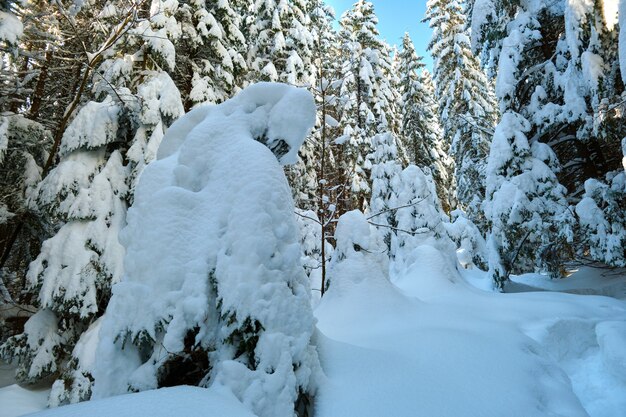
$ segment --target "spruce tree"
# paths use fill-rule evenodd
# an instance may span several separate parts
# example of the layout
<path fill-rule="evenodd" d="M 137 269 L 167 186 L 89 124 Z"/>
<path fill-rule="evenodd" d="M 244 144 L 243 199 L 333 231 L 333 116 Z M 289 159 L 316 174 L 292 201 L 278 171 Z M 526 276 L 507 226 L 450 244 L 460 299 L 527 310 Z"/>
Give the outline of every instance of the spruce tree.
<path fill-rule="evenodd" d="M 256 0 L 250 4 L 246 19 L 247 30 L 245 32 L 249 45 L 247 61 L 250 72 L 247 77 L 249 81 L 264 81 L 283 82 L 294 85 L 312 85 L 314 81 L 312 77 L 314 72 L 311 68 L 312 44 L 313 40 L 309 29 L 310 25 L 309 17 L 306 12 L 308 4 L 307 0 Z"/>
<path fill-rule="evenodd" d="M 549 147 L 542 143 L 529 141 L 526 134 L 530 129 L 530 123 L 518 114 L 511 112 L 506 112 L 496 129 L 491 148 L 487 169 L 487 198 L 485 202 L 485 214 L 490 224 L 489 240 L 491 249 L 490 270 L 496 288 L 502 289 L 511 273 L 518 273 L 537 269 L 546 271 L 553 277 L 560 277 L 563 273 L 560 250 L 563 245 L 571 242 L 573 238 L 573 225 L 574 221 L 565 198 L 565 188 L 559 184 L 554 172 L 557 162 L 556 157 Z"/>
<path fill-rule="evenodd" d="M 342 15 L 340 35 L 342 68 L 341 70 L 342 80 L 339 90 L 340 122 L 343 128 L 343 134 L 337 142 L 343 145 L 341 167 L 347 176 L 351 195 L 349 208 L 365 208 L 371 196 L 370 172 L 371 168 L 372 139 L 376 134 L 392 131 L 392 121 L 394 116 L 392 83 L 389 77 L 391 62 L 388 46 L 380 40 L 376 26 L 378 22 L 372 3 L 360 0 Z"/>
<path fill-rule="evenodd" d="M 395 144 L 395 137 L 389 132 L 387 132 L 374 136 L 372 143 L 374 150 L 372 157 L 372 167 L 371 171 L 372 191 L 371 200 L 369 206 L 372 221 L 378 228 L 388 251 L 391 249 L 391 242 L 393 231 L 396 225 L 395 212 L 395 208 L 392 204 L 395 199 L 394 193 L 399 191 L 393 189 L 393 182 L 400 173 L 402 169 L 397 159 L 397 150 Z"/>
<path fill-rule="evenodd" d="M 243 85 L 247 69 L 245 54 L 247 44 L 241 29 L 242 24 L 240 12 L 233 1 L 202 0 L 191 2 L 181 2 L 176 12 L 176 20 L 180 22 L 182 35 L 175 43 L 178 70 L 173 77 L 186 100 L 186 107 L 205 102 L 220 103 L 234 95 Z"/>
<path fill-rule="evenodd" d="M 445 140 L 450 145 L 450 153 L 455 162 L 455 173 L 458 201 L 462 208 L 466 210 L 475 222 L 482 222 L 480 205 L 485 195 L 485 163 L 490 141 L 497 115 L 495 101 L 488 82 L 470 46 L 465 16 L 461 3 L 457 0 L 430 0 L 427 4 L 426 18 L 434 32 L 428 47 L 434 58 L 434 72 L 433 76 L 436 87 L 436 95 L 439 101 L 439 112 Z"/>
<path fill-rule="evenodd" d="M 91 100 L 83 104 L 79 97 L 75 98 L 68 114 L 69 123 L 58 143 L 59 163 L 46 174 L 31 198 L 32 205 L 49 223 L 62 222 L 61 226 L 43 243 L 41 252 L 28 268 L 28 290 L 41 310 L 26 322 L 23 333 L 8 340 L 1 348 L 3 356 L 18 359 L 18 380 L 33 382 L 51 375 L 58 376 L 50 395 L 49 404 L 56 405 L 88 399 L 91 394 L 91 365 L 82 358 L 94 352 L 84 352 L 85 339 L 93 337 L 97 320 L 103 313 L 109 299 L 111 286 L 121 277 L 124 251 L 118 240 L 119 231 L 125 223 L 126 209 L 131 202 L 135 181 L 147 163 L 155 157 L 158 146 L 168 125 L 183 113 L 180 93 L 168 73 L 176 68 L 174 43 L 180 35 L 175 15 L 175 4 L 156 1 L 151 4 L 151 19 L 139 19 L 137 12 L 107 7 L 98 16 L 99 39 L 104 39 L 102 50 L 94 55 L 88 55 L 91 66 L 96 68 L 92 83 Z M 90 16 L 95 12 L 85 8 L 84 13 Z M 84 72 L 84 79 L 89 80 L 90 72 Z M 38 337 L 43 328 L 46 337 Z M 55 147 L 48 161 L 55 157 Z"/>
<path fill-rule="evenodd" d="M 560 161 L 553 168 L 559 182 L 568 189 L 568 202 L 575 204 L 586 198 L 596 201 L 610 194 L 590 190 L 611 189 L 611 183 L 621 169 L 619 145 L 626 132 L 620 120 L 623 107 L 620 103 L 624 87 L 620 74 L 618 55 L 617 13 L 615 9 L 600 2 L 580 4 L 566 3 L 564 8 L 555 8 L 543 3 L 530 3 L 518 5 L 505 1 L 495 1 L 493 6 L 474 16 L 472 27 L 479 28 L 474 39 L 476 48 L 485 59 L 485 65 L 497 68 L 496 91 L 502 112 L 513 111 L 531 123 L 527 135 L 531 142 L 537 141 L 549 145 Z M 560 257 L 584 256 L 588 253 L 598 253 L 598 260 L 605 261 L 605 248 L 594 246 L 596 229 L 581 217 L 573 247 L 562 252 Z M 601 216 L 613 221 L 618 229 L 625 219 L 617 212 Z M 611 203 L 599 204 L 610 211 Z"/>

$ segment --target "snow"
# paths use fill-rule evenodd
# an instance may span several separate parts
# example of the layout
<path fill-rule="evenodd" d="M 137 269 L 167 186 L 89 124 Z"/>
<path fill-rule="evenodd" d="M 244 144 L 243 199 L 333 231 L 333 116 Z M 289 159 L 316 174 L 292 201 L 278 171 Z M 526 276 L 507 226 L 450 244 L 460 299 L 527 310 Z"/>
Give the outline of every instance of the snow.
<path fill-rule="evenodd" d="M 314 327 L 314 321 L 310 304 L 310 286 L 301 264 L 299 235 L 290 190 L 279 163 L 295 162 L 298 150 L 315 121 L 315 106 L 312 96 L 305 90 L 279 84 L 262 83 L 251 86 L 232 99 L 220 105 L 199 107 L 173 124 L 164 137 L 155 161 L 147 166 L 140 177 L 127 218 L 128 224 L 119 236 L 126 250 L 123 280 L 116 286 L 102 323 L 93 397 L 98 398 L 124 393 L 129 389 L 142 390 L 157 388 L 161 368 L 167 360 L 186 349 L 188 333 L 195 332 L 194 346 L 209 353 L 211 368 L 206 380 L 228 386 L 248 408 L 263 417 L 288 415 L 293 409 L 298 391 L 313 390 L 318 358 L 309 343 Z M 235 344 L 239 337 L 247 337 L 247 327 L 256 322 L 259 328 L 252 352 L 238 353 Z"/>
<path fill-rule="evenodd" d="M 626 303 L 611 298 L 544 292 L 505 294 L 480 291 L 467 284 L 463 278 L 467 274 L 486 274 L 475 270 L 465 271 L 461 277 L 446 258 L 432 246 L 417 247 L 413 269 L 392 278 L 393 283 L 382 281 L 376 272 L 364 278 L 360 268 L 345 269 L 339 280 L 352 282 L 351 290 L 336 294 L 329 290 L 316 311 L 319 333 L 317 340 L 323 367 L 328 379 L 319 390 L 316 415 L 322 417 L 355 415 L 364 416 L 474 416 L 491 417 L 508 416 L 619 417 L 623 410 L 626 385 L 611 376 L 600 358 L 616 351 L 616 361 L 623 359 L 624 349 L 620 344 L 618 331 L 626 322 Z M 602 354 L 599 345 L 607 346 Z"/>
<path fill-rule="evenodd" d="M 16 417 L 42 410 L 46 407 L 49 393 L 49 389 L 37 389 L 33 390 L 24 388 L 15 384 L 0 388 L 0 417 Z"/>
<path fill-rule="evenodd" d="M 281 84 L 259 83 L 247 88 L 232 99 L 219 106 L 200 106 L 188 114 L 183 121 L 175 123 L 171 126 L 158 151 L 157 158 L 162 159 L 176 152 L 184 139 L 199 123 L 208 120 L 217 120 L 230 115 L 238 108 L 243 108 L 246 113 L 256 113 L 255 117 L 239 121 L 244 123 L 244 127 L 250 129 L 254 138 L 262 138 L 271 150 L 281 148 L 283 142 L 288 147 L 287 152 L 279 157 L 280 164 L 294 164 L 297 160 L 297 153 L 305 138 L 310 126 L 314 123 L 315 104 L 307 99 L 309 94 L 304 90 L 296 89 L 290 90 L 289 86 Z M 295 119 L 300 119 L 302 123 L 291 123 Z"/>
<path fill-rule="evenodd" d="M 111 416 L 122 417 L 135 417 L 139 416 L 162 417 L 182 416 L 189 417 L 255 417 L 236 398 L 226 387 L 216 386 L 209 389 L 187 386 L 179 386 L 119 396 L 112 398 L 90 401 L 42 411 L 31 415 L 33 417 L 107 417 Z"/>
<path fill-rule="evenodd" d="M 325 375 L 316 395 L 316 417 L 373 416 L 500 417 L 504 415 L 514 417 L 622 417 L 626 404 L 626 348 L 626 293 L 621 293 L 621 299 L 592 295 L 568 294 L 561 292 L 626 286 L 624 271 L 607 271 L 584 267 L 566 279 L 555 280 L 536 274 L 511 277 L 515 282 L 526 286 L 525 292 L 504 294 L 476 289 L 468 281 L 488 280 L 485 273 L 477 270 L 457 271 L 446 256 L 430 245 L 417 246 L 412 267 L 405 273 L 387 278 L 385 268 L 378 261 L 376 229 L 368 226 L 362 213 L 350 212 L 339 220 L 337 236 L 343 258 L 333 266 L 331 285 L 315 312 L 318 322 L 315 337 Z M 35 416 L 130 416 L 213 415 L 227 417 L 252 416 L 225 387 L 218 384 L 208 389 L 179 387 L 127 395 L 49 410 Z M 354 251 L 354 242 L 360 242 L 366 250 Z M 0 391 L 0 403 L 6 394 L 6 388 Z M 22 393 L 16 399 L 31 398 Z M 18 415 L 1 413 L 2 417 Z"/>
<path fill-rule="evenodd" d="M 11 44 L 16 44 L 19 39 L 23 34 L 23 24 L 17 17 L 10 13 L 4 11 L 0 11 L 0 41 L 5 41 Z"/>

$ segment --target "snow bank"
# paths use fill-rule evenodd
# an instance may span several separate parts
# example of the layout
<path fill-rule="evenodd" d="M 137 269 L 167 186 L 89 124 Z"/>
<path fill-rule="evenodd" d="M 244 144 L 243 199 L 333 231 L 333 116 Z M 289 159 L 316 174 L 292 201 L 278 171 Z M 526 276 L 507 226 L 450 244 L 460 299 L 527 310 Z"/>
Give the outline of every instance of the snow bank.
<path fill-rule="evenodd" d="M 148 165 L 139 179 L 133 207 L 128 212 L 128 224 L 120 236 L 126 250 L 124 279 L 116 285 L 102 325 L 95 377 L 94 397 L 99 398 L 126 392 L 130 388 L 140 390 L 156 388 L 184 352 L 192 352 L 205 375 L 202 384 L 218 382 L 229 387 L 252 411 L 261 416 L 284 416 L 292 414 L 299 391 L 310 392 L 318 358 L 309 342 L 314 326 L 310 300 L 310 286 L 301 264 L 299 237 L 290 190 L 277 158 L 283 163 L 294 162 L 299 148 L 315 120 L 315 106 L 312 96 L 304 90 L 284 85 L 261 83 L 250 87 L 222 105 L 197 108 L 172 125 L 164 137 L 155 162 Z"/>
<path fill-rule="evenodd" d="M 368 272 L 365 257 L 342 272 L 341 280 L 351 282 L 350 291 L 334 292 L 332 285 L 316 310 L 320 333 L 316 338 L 327 380 L 321 385 L 317 397 L 316 417 L 379 416 L 495 417 L 508 416 L 531 417 L 617 417 L 624 413 L 624 386 L 617 378 L 611 377 L 603 362 L 614 363 L 623 360 L 622 327 L 626 320 L 626 304 L 611 298 L 542 292 L 517 294 L 505 294 L 481 291 L 466 285 L 444 255 L 431 246 L 423 245 L 415 249 L 413 266 L 393 281 L 397 287 L 383 280 L 376 270 Z M 486 279 L 486 273 L 475 270 L 462 270 L 463 274 L 482 274 Z M 362 232 L 354 236 L 366 236 L 365 227 Z"/>
<path fill-rule="evenodd" d="M 108 417 L 112 416 L 121 417 L 136 417 L 140 416 L 161 417 L 183 416 L 188 417 L 255 417 L 252 413 L 245 408 L 227 388 L 216 386 L 208 389 L 186 386 L 181 386 L 119 396 L 112 398 L 91 401 L 60 407 L 39 412 L 30 416 L 37 417 Z"/>
<path fill-rule="evenodd" d="M 25 389 L 16 384 L 0 388 L 0 416 L 5 417 L 16 417 L 46 409 L 48 397 L 50 390 L 46 389 L 34 390 Z"/>

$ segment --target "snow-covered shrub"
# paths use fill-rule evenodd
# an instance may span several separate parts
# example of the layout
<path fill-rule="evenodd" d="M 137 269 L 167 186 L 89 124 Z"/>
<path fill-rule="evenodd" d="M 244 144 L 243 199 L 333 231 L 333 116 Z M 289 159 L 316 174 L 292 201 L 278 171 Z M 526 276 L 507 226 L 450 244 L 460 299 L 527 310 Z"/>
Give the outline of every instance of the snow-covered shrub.
<path fill-rule="evenodd" d="M 445 256 L 449 256 L 453 265 L 455 245 L 448 236 L 444 223 L 448 221 L 448 217 L 443 211 L 437 195 L 434 182 L 429 169 L 422 169 L 414 165 L 410 165 L 402 171 L 400 175 L 396 178 L 394 188 L 398 190 L 397 198 L 393 203 L 393 207 L 397 208 L 395 214 L 397 228 L 392 244 L 392 249 L 396 261 L 395 266 L 396 270 L 400 271 L 410 266 L 414 260 L 412 254 L 414 249 L 422 245 L 430 245 L 441 251 Z"/>
<path fill-rule="evenodd" d="M 234 98 L 216 106 L 199 107 L 171 125 L 157 154 L 159 158 L 144 170 L 137 185 L 134 204 L 128 213 L 128 224 L 120 237 L 126 250 L 124 279 L 113 288 L 113 295 L 102 324 L 95 377 L 94 396 L 99 397 L 175 384 L 219 384 L 229 387 L 242 402 L 260 417 L 291 416 L 314 392 L 314 378 L 318 365 L 317 354 L 310 341 L 315 326 L 310 301 L 310 286 L 300 260 L 300 246 L 291 193 L 279 163 L 295 163 L 298 149 L 314 122 L 315 106 L 311 95 L 306 91 L 285 85 L 260 83 L 247 88 Z"/>
<path fill-rule="evenodd" d="M 622 171 L 607 174 L 606 183 L 595 179 L 590 179 L 585 182 L 585 193 L 575 209 L 580 225 L 579 232 L 584 248 L 592 259 L 614 266 L 626 267 L 626 173 Z"/>
<path fill-rule="evenodd" d="M 338 295 L 350 290 L 352 286 L 364 280 L 371 279 L 388 279 L 388 260 L 386 246 L 376 227 L 370 225 L 362 212 L 355 210 L 343 214 L 339 219 L 335 233 L 336 247 L 329 271 L 328 290 L 330 295 Z"/>
<path fill-rule="evenodd" d="M 457 247 L 457 257 L 462 267 L 468 269 L 474 266 L 483 269 L 488 269 L 488 254 L 485 240 L 477 226 L 468 218 L 462 210 L 457 209 L 451 212 L 451 222 L 444 222 L 444 225 L 450 237 L 455 243 Z"/>

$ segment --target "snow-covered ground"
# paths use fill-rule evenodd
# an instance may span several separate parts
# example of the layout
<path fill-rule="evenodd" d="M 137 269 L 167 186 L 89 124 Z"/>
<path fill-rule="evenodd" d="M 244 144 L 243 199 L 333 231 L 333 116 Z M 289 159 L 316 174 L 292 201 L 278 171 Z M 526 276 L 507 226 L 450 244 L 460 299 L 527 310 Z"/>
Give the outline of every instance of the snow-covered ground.
<path fill-rule="evenodd" d="M 623 417 L 626 407 L 626 302 L 606 296 L 568 294 L 559 291 L 610 292 L 601 288 L 623 288 L 626 275 L 601 276 L 606 271 L 584 268 L 561 281 L 551 281 L 535 275 L 515 277 L 516 282 L 545 289 L 541 291 L 501 294 L 479 290 L 466 282 L 481 279 L 477 270 L 461 271 L 467 278 L 462 280 L 433 247 L 418 247 L 415 265 L 406 274 L 387 281 L 381 275 L 362 276 L 363 270 L 351 269 L 356 276 L 341 280 L 341 291 L 329 291 L 316 310 L 318 321 L 316 339 L 326 378 L 316 397 L 316 417 L 415 416 L 504 416 Z M 250 415 L 226 390 L 219 388 L 204 389 L 184 387 L 133 394 L 46 411 L 41 416 L 106 415 L 138 415 L 165 416 L 180 415 L 183 406 L 186 414 L 228 417 Z M 14 385 L 0 390 L 0 416 L 7 417 L 42 408 L 44 403 L 41 393 L 30 393 Z"/>
<path fill-rule="evenodd" d="M 255 417 L 236 398 L 229 390 L 219 386 L 214 386 L 210 389 L 186 386 L 147 391 L 87 402 L 46 410 L 35 415 L 43 417 L 114 417 L 163 416 L 174 417 L 178 416 L 193 417 Z M 0 415 L 4 415 L 1 410 Z"/>
<path fill-rule="evenodd" d="M 317 309 L 320 355 L 328 380 L 318 396 L 318 417 L 358 415 L 362 416 L 510 416 L 621 417 L 626 409 L 626 303 L 607 297 L 575 295 L 544 291 L 507 294 L 484 292 L 451 277 L 439 255 L 432 248 L 422 247 L 413 269 L 387 286 L 364 280 L 336 298 L 329 293 Z M 595 281 L 589 276 L 587 283 L 599 284 L 597 275 Z M 561 284 L 568 287 L 568 279 Z"/>

